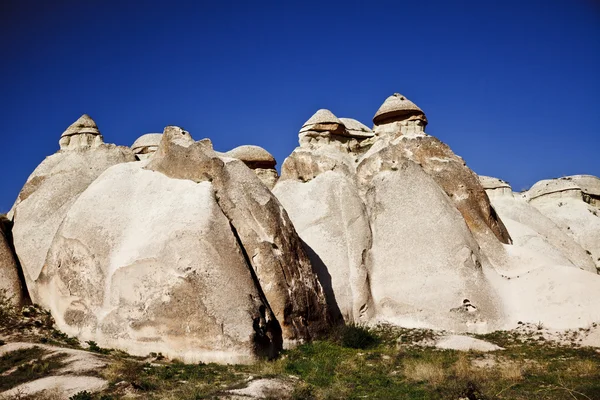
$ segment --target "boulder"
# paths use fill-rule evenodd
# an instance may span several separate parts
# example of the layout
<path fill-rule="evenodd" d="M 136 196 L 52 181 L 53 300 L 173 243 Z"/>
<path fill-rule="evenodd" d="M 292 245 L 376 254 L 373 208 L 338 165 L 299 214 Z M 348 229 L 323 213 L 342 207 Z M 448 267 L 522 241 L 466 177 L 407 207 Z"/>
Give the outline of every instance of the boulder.
<path fill-rule="evenodd" d="M 161 133 L 150 133 L 141 136 L 135 141 L 131 147 L 133 152 L 139 160 L 143 160 L 147 159 L 153 155 L 156 151 L 161 141 L 162 135 Z"/>
<path fill-rule="evenodd" d="M 12 237 L 10 227 L 13 224 L 4 216 L 0 216 L 0 294 L 8 298 L 11 303 L 16 306 L 21 306 L 25 303 L 26 297 L 25 289 L 22 284 L 19 274 L 19 266 L 12 247 Z"/>
<path fill-rule="evenodd" d="M 274 157 L 264 149 L 258 146 L 248 145 L 244 145 L 235 148 L 224 154 L 225 156 L 238 159 L 240 160 L 250 168 L 269 189 L 273 188 L 278 180 L 279 176 L 275 168 L 276 164 L 276 161 Z"/>
<path fill-rule="evenodd" d="M 121 348 L 133 354 L 145 355 L 152 351 L 189 361 L 250 362 L 262 355 L 274 356 L 283 345 L 310 339 L 328 326 L 328 313 L 323 293 L 294 229 L 281 205 L 250 169 L 239 160 L 217 156 L 208 140 L 194 142 L 188 132 L 176 127 L 167 127 L 157 151 L 148 163 L 126 163 L 109 168 L 81 194 L 71 207 L 54 239 L 38 283 L 46 298 L 51 299 L 50 308 L 60 329 L 81 339 L 97 341 L 101 346 Z"/>
<path fill-rule="evenodd" d="M 95 124 L 88 115 L 84 115 L 66 130 L 61 139 L 61 150 L 45 159 L 28 178 L 13 207 L 14 219 L 13 235 L 15 250 L 20 262 L 27 287 L 32 301 L 45 306 L 48 301 L 38 296 L 36 282 L 55 234 L 72 204 L 83 191 L 104 171 L 112 165 L 137 160 L 130 149 L 109 144 L 104 144 Z"/>

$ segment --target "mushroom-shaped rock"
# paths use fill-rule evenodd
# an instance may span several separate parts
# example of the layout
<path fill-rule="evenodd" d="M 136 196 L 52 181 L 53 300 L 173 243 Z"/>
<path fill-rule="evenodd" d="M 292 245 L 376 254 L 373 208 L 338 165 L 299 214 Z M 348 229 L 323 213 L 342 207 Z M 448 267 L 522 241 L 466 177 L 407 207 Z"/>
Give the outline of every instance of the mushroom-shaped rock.
<path fill-rule="evenodd" d="M 509 183 L 500 179 L 493 177 L 479 175 L 479 180 L 483 188 L 485 189 L 488 196 L 494 196 L 501 195 L 512 196 L 512 189 Z"/>
<path fill-rule="evenodd" d="M 0 296 L 6 296 L 11 304 L 18 306 L 23 305 L 26 297 L 25 291 L 20 279 L 17 260 L 12 247 L 12 238 L 10 228 L 11 223 L 3 214 L 0 218 Z"/>
<path fill-rule="evenodd" d="M 343 129 L 343 125 L 341 121 L 330 111 L 326 109 L 320 109 L 310 118 L 305 122 L 300 131 L 300 133 L 307 132 L 307 131 L 322 132 L 340 133 Z"/>
<path fill-rule="evenodd" d="M 93 340 L 104 346 L 121 348 L 139 356 L 153 351 L 190 361 L 247 362 L 262 354 L 274 354 L 286 343 L 307 340 L 328 326 L 328 312 L 322 290 L 290 220 L 282 206 L 256 175 L 239 160 L 218 156 L 208 139 L 195 142 L 187 131 L 170 125 L 165 130 L 158 150 L 147 163 L 126 163 L 109 168 L 74 203 L 55 237 L 39 282 L 60 329 L 83 340 Z"/>
<path fill-rule="evenodd" d="M 224 155 L 226 156 L 238 159 L 245 163 L 248 167 L 252 169 L 265 185 L 270 189 L 274 187 L 279 177 L 275 168 L 276 162 L 275 158 L 271 154 L 261 147 L 252 145 L 245 145 L 234 148 Z"/>
<path fill-rule="evenodd" d="M 275 158 L 267 151 L 261 147 L 252 145 L 242 145 L 231 150 L 224 154 L 230 157 L 236 158 L 244 162 L 249 168 L 253 169 L 258 168 L 271 169 L 275 168 L 276 162 Z"/>
<path fill-rule="evenodd" d="M 363 124 L 359 121 L 351 118 L 338 118 L 342 122 L 346 129 L 345 133 L 349 136 L 360 138 L 368 138 L 373 136 L 372 130 Z"/>
<path fill-rule="evenodd" d="M 90 147 L 97 147 L 103 143 L 103 138 L 94 120 L 88 114 L 83 114 L 80 118 L 68 127 L 63 133 L 59 142 L 61 150 L 73 150 Z"/>
<path fill-rule="evenodd" d="M 422 121 L 423 126 L 427 125 L 427 120 L 423 111 L 415 104 L 404 96 L 398 93 L 394 93 L 392 96 L 388 97 L 375 114 L 373 121 L 375 125 L 380 125 L 396 121 L 407 120 L 417 120 Z"/>
<path fill-rule="evenodd" d="M 15 250 L 21 265 L 29 293 L 32 301 L 41 305 L 46 305 L 46 299 L 40 298 L 37 294 L 36 281 L 43 266 L 48 250 L 56 232 L 62 222 L 70 207 L 81 193 L 103 172 L 112 165 L 137 160 L 130 148 L 101 143 L 96 146 L 77 147 L 77 151 L 60 151 L 46 158 L 30 175 L 20 193 L 13 207 L 14 226 L 12 230 Z M 83 129 L 89 129 L 89 118 L 83 118 Z M 66 138 L 76 138 L 82 134 L 67 135 Z M 67 131 L 78 125 L 77 121 Z M 91 133 L 84 133 L 81 135 L 94 135 Z"/>
<path fill-rule="evenodd" d="M 156 152 L 161 141 L 162 135 L 161 133 L 150 133 L 141 136 L 134 142 L 131 148 L 135 155 L 141 160 L 149 158 L 152 154 Z"/>
<path fill-rule="evenodd" d="M 490 204 L 489 199 L 477 176 L 465 163 L 463 159 L 458 156 L 445 144 L 436 138 L 424 133 L 423 125 L 419 125 L 420 118 L 424 116 L 420 110 L 414 110 L 415 106 L 399 94 L 395 94 L 386 100 L 376 115 L 376 125 L 374 130 L 378 140 L 363 158 L 367 158 L 376 151 L 387 146 L 396 146 L 403 151 L 401 155 L 419 164 L 432 177 L 451 199 L 463 216 L 472 232 L 481 239 L 491 233 L 501 242 L 507 244 L 511 242 L 510 236 L 500 219 L 495 214 Z M 405 109 L 406 114 L 395 114 L 391 112 L 394 108 Z M 485 241 L 500 250 L 495 240 L 491 238 Z M 380 119 L 390 110 L 390 122 Z M 411 119 L 409 111 L 412 110 L 415 119 Z M 408 115 L 407 119 L 401 119 Z"/>

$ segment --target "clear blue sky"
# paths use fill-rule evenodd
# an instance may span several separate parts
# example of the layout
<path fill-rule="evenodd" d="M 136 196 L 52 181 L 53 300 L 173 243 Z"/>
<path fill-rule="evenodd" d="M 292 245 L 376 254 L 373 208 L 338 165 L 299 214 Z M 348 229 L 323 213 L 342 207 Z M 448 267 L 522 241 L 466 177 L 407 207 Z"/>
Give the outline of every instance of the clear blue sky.
<path fill-rule="evenodd" d="M 502 177 L 520 191 L 540 179 L 578 173 L 600 174 L 600 2 L 592 0 L 496 1 L 346 1 L 342 2 L 182 1 L 80 1 L 4 0 L 0 2 L 0 100 L 2 152 L 0 159 L 0 210 L 7 212 L 27 177 L 42 160 L 57 150 L 60 133 L 84 112 L 93 116 L 107 142 L 129 145 L 141 134 L 161 131 L 167 124 L 181 125 L 197 139 L 209 137 L 217 150 L 224 151 L 244 143 L 264 146 L 281 164 L 296 146 L 298 129 L 319 108 L 329 108 L 339 117 L 354 117 L 370 126 L 372 116 L 386 96 L 399 91 L 420 106 L 429 118 L 428 132 L 450 145 L 477 173 Z"/>

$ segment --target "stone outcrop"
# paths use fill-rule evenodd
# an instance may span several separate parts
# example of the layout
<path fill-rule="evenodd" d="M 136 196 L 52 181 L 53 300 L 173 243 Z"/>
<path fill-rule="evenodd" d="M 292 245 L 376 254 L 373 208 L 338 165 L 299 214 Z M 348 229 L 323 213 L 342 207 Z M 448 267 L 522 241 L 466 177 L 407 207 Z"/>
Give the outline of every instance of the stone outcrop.
<path fill-rule="evenodd" d="M 492 291 L 483 275 L 478 245 L 454 204 L 431 177 L 418 165 L 405 157 L 402 145 L 374 140 L 367 135 L 350 146 L 343 132 L 322 130 L 316 132 L 303 128 L 300 133 L 300 146 L 283 162 L 281 179 L 273 190 L 287 210 L 320 273 L 321 281 L 330 300 L 335 304 L 346 321 L 359 323 L 381 321 L 404 325 L 462 330 L 475 330 L 496 325 L 500 313 L 490 295 Z M 477 305 L 468 311 L 461 306 L 466 299 Z M 335 121 L 330 114 L 328 122 Z"/>
<path fill-rule="evenodd" d="M 534 207 L 551 220 L 566 234 L 575 240 L 586 252 L 595 264 L 596 268 L 600 271 L 600 179 L 589 175 L 577 175 L 561 178 L 541 181 L 535 184 L 524 194 L 524 198 Z"/>
<path fill-rule="evenodd" d="M 269 189 L 273 188 L 279 178 L 279 176 L 275 168 L 276 164 L 275 158 L 268 152 L 264 149 L 258 146 L 248 145 L 244 145 L 232 149 L 223 155 L 240 160 L 250 168 Z"/>
<path fill-rule="evenodd" d="M 507 248 L 514 257 L 519 259 L 521 264 L 516 271 L 528 270 L 549 265 L 560 265 L 574 267 L 596 273 L 596 268 L 591 258 L 585 251 L 573 238 L 563 231 L 551 220 L 530 204 L 519 194 L 514 194 L 510 185 L 506 182 L 496 178 L 480 176 L 480 180 L 490 199 L 494 208 L 510 233 L 514 246 Z"/>
<path fill-rule="evenodd" d="M 102 137 L 92 119 L 84 114 L 62 134 L 61 141 L 61 150 L 45 159 L 28 178 L 13 207 L 14 221 L 13 234 L 15 250 L 20 262 L 31 300 L 45 306 L 48 302 L 38 296 L 35 283 L 43 266 L 49 248 L 55 234 L 72 204 L 83 191 L 104 171 L 112 165 L 136 160 L 130 149 L 109 144 L 102 143 Z"/>
<path fill-rule="evenodd" d="M 328 299 L 346 322 L 372 323 L 385 322 L 407 327 L 422 327 L 463 331 L 483 331 L 514 328 L 518 321 L 541 322 L 547 327 L 559 329 L 584 327 L 600 319 L 600 313 L 591 300 L 600 288 L 600 281 L 584 248 L 535 207 L 513 192 L 508 183 L 492 177 L 479 178 L 448 146 L 423 132 L 428 120 L 422 110 L 401 95 L 394 95 L 388 99 L 376 114 L 374 136 L 350 137 L 347 123 L 322 109 L 299 131 L 300 145 L 283 163 L 281 177 L 273 191 L 287 210 L 318 272 Z M 585 191 L 580 188 L 577 201 L 590 207 L 595 182 L 585 177 Z M 563 282 L 570 282 L 578 289 L 574 292 L 566 289 Z M 342 130 L 335 121 L 340 121 L 346 127 Z M 585 218 L 592 218 L 592 209 Z"/>
<path fill-rule="evenodd" d="M 139 160 L 144 160 L 150 158 L 157 150 L 162 138 L 162 134 L 158 133 L 150 133 L 141 136 L 135 141 L 131 147 L 133 152 Z"/>
<path fill-rule="evenodd" d="M 11 223 L 3 214 L 0 218 L 0 292 L 9 299 L 12 304 L 16 306 L 20 306 L 24 304 L 26 299 L 25 289 L 22 284 L 21 278 L 19 274 L 19 266 L 13 250 L 12 244 Z"/>
<path fill-rule="evenodd" d="M 275 355 L 283 345 L 309 339 L 327 327 L 329 319 L 323 292 L 291 223 L 279 202 L 250 169 L 237 159 L 219 157 L 208 140 L 195 142 L 187 132 L 177 127 L 166 127 L 158 151 L 147 163 L 128 163 L 111 167 L 83 192 L 70 208 L 54 239 L 42 273 L 37 282 L 40 291 L 50 302 L 50 308 L 60 329 L 84 340 L 96 340 L 101 346 L 121 348 L 133 354 L 144 355 L 153 350 L 189 361 L 248 362 L 261 355 Z"/>

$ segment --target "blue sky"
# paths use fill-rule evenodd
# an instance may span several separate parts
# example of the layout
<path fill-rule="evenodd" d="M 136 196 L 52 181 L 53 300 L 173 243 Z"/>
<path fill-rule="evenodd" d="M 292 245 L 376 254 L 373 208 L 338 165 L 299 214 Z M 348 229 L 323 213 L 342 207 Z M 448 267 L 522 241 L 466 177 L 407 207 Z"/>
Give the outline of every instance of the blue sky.
<path fill-rule="evenodd" d="M 160 132 L 167 125 L 179 125 L 189 130 L 195 139 L 210 138 L 217 150 L 225 151 L 242 144 L 263 145 L 281 164 L 296 146 L 299 127 L 319 108 L 329 108 L 339 117 L 353 117 L 370 126 L 373 114 L 388 95 L 399 91 L 420 106 L 429 118 L 428 132 L 450 145 L 478 173 L 500 177 L 511 182 L 515 190 L 521 190 L 541 179 L 579 173 L 600 174 L 600 4 L 595 0 L 447 1 L 242 2 L 142 1 L 59 1 L 7 0 L 0 2 L 0 107 L 3 153 L 0 159 L 0 210 L 7 212 L 27 177 L 44 158 L 57 150 L 60 134 L 84 112 L 94 117 L 107 142 L 128 145 L 145 132 Z"/>

